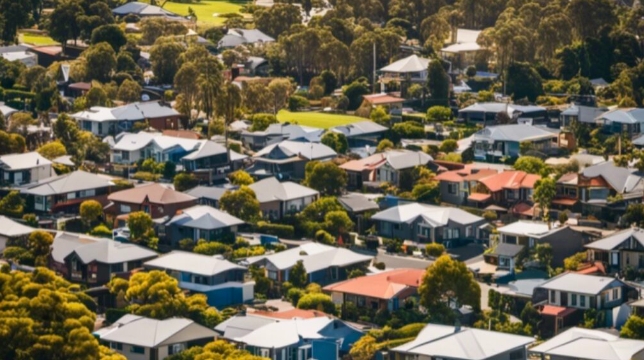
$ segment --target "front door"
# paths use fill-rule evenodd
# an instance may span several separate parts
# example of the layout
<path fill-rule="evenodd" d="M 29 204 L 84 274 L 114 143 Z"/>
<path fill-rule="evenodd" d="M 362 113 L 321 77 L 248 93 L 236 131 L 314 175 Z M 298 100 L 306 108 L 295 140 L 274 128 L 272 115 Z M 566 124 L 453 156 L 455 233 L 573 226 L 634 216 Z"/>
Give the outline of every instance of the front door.
<path fill-rule="evenodd" d="M 560 292 L 560 303 L 562 307 L 567 307 L 568 301 L 568 293 L 562 292 Z"/>

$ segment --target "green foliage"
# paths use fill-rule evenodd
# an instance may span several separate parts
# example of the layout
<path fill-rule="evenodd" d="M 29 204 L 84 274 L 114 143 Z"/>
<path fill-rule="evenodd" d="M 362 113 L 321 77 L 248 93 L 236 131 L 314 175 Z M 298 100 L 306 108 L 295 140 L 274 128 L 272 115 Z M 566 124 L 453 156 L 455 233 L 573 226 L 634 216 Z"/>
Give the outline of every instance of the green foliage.
<path fill-rule="evenodd" d="M 294 305 L 292 306 L 297 306 L 297 305 L 299 301 L 306 293 L 305 291 L 299 288 L 291 287 L 286 292 L 286 299 Z"/>
<path fill-rule="evenodd" d="M 242 170 L 239 170 L 234 172 L 229 175 L 229 178 L 232 184 L 239 186 L 245 185 L 246 186 L 250 185 L 254 183 L 254 179 L 246 172 Z"/>
<path fill-rule="evenodd" d="M 449 76 L 445 70 L 441 61 L 435 60 L 430 62 L 428 69 L 428 74 L 427 87 L 430 94 L 429 98 L 431 105 L 436 105 L 447 106 L 449 98 L 449 91 L 450 81 Z"/>
<path fill-rule="evenodd" d="M 302 260 L 299 260 L 289 271 L 289 281 L 294 287 L 299 288 L 304 288 L 308 282 L 308 275 Z"/>
<path fill-rule="evenodd" d="M 24 214 L 22 218 L 25 222 L 26 225 L 36 228 L 39 226 L 38 219 L 38 217 L 34 214 Z"/>
<path fill-rule="evenodd" d="M 391 140 L 387 139 L 384 139 L 380 141 L 376 149 L 377 152 L 382 152 L 390 149 L 394 149 L 396 147 L 395 146 Z"/>
<path fill-rule="evenodd" d="M 339 154 L 345 154 L 348 149 L 348 142 L 346 137 L 344 134 L 335 132 L 328 132 L 321 137 L 321 143 L 329 147 L 335 151 Z"/>
<path fill-rule="evenodd" d="M 150 215 L 142 211 L 129 213 L 127 224 L 130 231 L 130 240 L 136 243 L 143 244 L 151 248 L 156 248 L 158 241 L 153 226 L 153 222 Z"/>
<path fill-rule="evenodd" d="M 491 222 L 497 220 L 497 216 L 498 217 L 496 212 L 491 210 L 488 210 L 483 213 L 483 217 L 486 221 Z"/>
<path fill-rule="evenodd" d="M 442 142 L 439 148 L 441 152 L 450 153 L 455 152 L 458 148 L 458 144 L 456 140 L 451 139 L 447 139 Z"/>
<path fill-rule="evenodd" d="M 567 270 L 572 271 L 576 271 L 578 270 L 580 265 L 586 261 L 587 257 L 587 256 L 586 252 L 581 252 L 564 259 L 564 269 Z"/>
<path fill-rule="evenodd" d="M 266 358 L 252 355 L 249 351 L 240 349 L 234 344 L 221 340 L 216 340 L 207 344 L 203 347 L 197 346 L 192 347 L 179 353 L 165 358 L 167 360 L 203 360 L 207 359 L 222 360 L 266 360 Z"/>
<path fill-rule="evenodd" d="M 211 241 L 209 242 L 202 239 L 197 242 L 192 251 L 199 254 L 208 255 L 220 255 L 225 254 L 232 253 L 232 247 L 226 244 L 219 242 Z M 182 246 L 189 246 L 188 242 L 184 242 Z"/>
<path fill-rule="evenodd" d="M 391 117 L 386 109 L 382 106 L 377 106 L 376 108 L 372 109 L 369 115 L 370 119 L 376 123 L 383 126 L 388 126 L 390 125 Z"/>
<path fill-rule="evenodd" d="M 361 338 L 351 347 L 350 354 L 351 358 L 355 360 L 372 360 L 378 350 L 376 340 L 375 338 L 369 335 L 366 335 Z"/>
<path fill-rule="evenodd" d="M 325 226 L 326 230 L 333 234 L 337 234 L 339 235 L 351 231 L 354 225 L 353 221 L 350 218 L 345 210 L 338 210 L 334 211 L 331 211 L 325 214 L 324 219 Z"/>
<path fill-rule="evenodd" d="M 288 107 L 289 111 L 296 111 L 300 110 L 309 106 L 309 101 L 305 97 L 297 95 L 293 95 L 289 97 L 288 102 Z"/>
<path fill-rule="evenodd" d="M 261 216 L 260 205 L 255 193 L 252 189 L 246 186 L 241 186 L 238 190 L 230 191 L 226 191 L 220 200 L 220 208 L 232 215 L 244 221 L 252 223 L 256 222 Z"/>
<path fill-rule="evenodd" d="M 432 122 L 439 122 L 448 121 L 452 119 L 452 111 L 449 107 L 443 106 L 434 106 L 427 109 L 426 120 Z"/>
<path fill-rule="evenodd" d="M 530 156 L 521 156 L 514 164 L 514 169 L 519 171 L 523 171 L 532 174 L 541 174 L 547 167 L 543 160 L 536 157 Z"/>
<path fill-rule="evenodd" d="M 0 215 L 3 215 L 16 218 L 21 218 L 23 215 L 25 202 L 20 196 L 19 191 L 12 191 L 0 200 Z"/>
<path fill-rule="evenodd" d="M 250 131 L 263 131 L 267 129 L 271 124 L 278 123 L 278 121 L 274 114 L 270 114 L 262 113 L 258 113 L 248 117 L 252 124 Z"/>
<path fill-rule="evenodd" d="M 294 236 L 294 227 L 291 225 L 278 224 L 270 223 L 263 221 L 258 221 L 256 225 L 257 232 L 276 236 L 280 238 L 292 239 Z"/>
<path fill-rule="evenodd" d="M 542 217 L 547 217 L 552 201 L 556 195 L 556 181 L 550 177 L 537 180 L 535 184 L 534 189 L 533 200 L 538 203 L 542 213 Z"/>
<path fill-rule="evenodd" d="M 181 192 L 186 191 L 197 186 L 198 182 L 197 178 L 192 174 L 188 173 L 182 173 L 177 174 L 174 178 L 174 184 L 175 190 Z"/>
<path fill-rule="evenodd" d="M 59 141 L 53 141 L 43 145 L 37 149 L 37 152 L 44 157 L 50 160 L 54 159 L 58 157 L 66 155 L 67 153 L 65 146 Z"/>
<path fill-rule="evenodd" d="M 371 91 L 368 83 L 365 78 L 361 78 L 343 87 L 343 95 L 349 99 L 349 104 L 348 109 L 353 110 L 357 109 L 361 104 L 363 100 L 363 96 L 369 94 Z M 379 121 L 373 120 L 377 122 Z"/>
<path fill-rule="evenodd" d="M 508 76 L 506 92 L 511 94 L 514 100 L 527 98 L 528 100 L 532 102 L 536 101 L 537 97 L 543 95 L 542 80 L 540 75 L 533 67 L 526 63 L 517 63 L 519 62 L 510 64 L 507 71 Z"/>
<path fill-rule="evenodd" d="M 622 328 L 620 332 L 620 337 L 623 338 L 642 340 L 644 340 L 644 320 L 642 317 L 632 314 L 628 319 Z"/>
<path fill-rule="evenodd" d="M 300 298 L 297 304 L 297 308 L 302 309 L 308 309 L 321 311 L 330 315 L 334 315 L 336 311 L 335 305 L 332 300 L 330 296 L 325 294 L 319 293 L 309 293 Z"/>
<path fill-rule="evenodd" d="M 94 200 L 87 200 L 82 202 L 80 206 L 80 210 L 79 214 L 80 214 L 82 220 L 88 225 L 95 221 L 103 215 L 103 207 L 98 201 Z"/>
<path fill-rule="evenodd" d="M 339 195 L 344 187 L 346 186 L 348 176 L 345 171 L 341 169 L 333 162 L 328 161 L 326 162 L 315 162 L 309 172 L 308 166 L 303 184 L 317 190 L 324 195 Z"/>
<path fill-rule="evenodd" d="M 394 135 L 397 139 L 420 139 L 425 138 L 425 132 L 424 128 L 420 123 L 413 121 L 407 121 L 405 122 L 397 123 L 392 126 L 391 130 Z"/>
<path fill-rule="evenodd" d="M 438 257 L 439 257 L 445 253 L 446 251 L 445 247 L 441 244 L 437 243 L 430 243 L 425 246 L 425 249 L 427 256 Z"/>
<path fill-rule="evenodd" d="M 330 245 L 334 245 L 335 243 L 335 239 L 331 234 L 324 230 L 319 230 L 315 233 L 315 237 L 316 241 L 325 244 Z"/>
<path fill-rule="evenodd" d="M 102 224 L 100 224 L 92 229 L 90 232 L 91 235 L 99 237 L 107 238 L 111 238 L 112 236 L 112 231 L 106 226 Z"/>

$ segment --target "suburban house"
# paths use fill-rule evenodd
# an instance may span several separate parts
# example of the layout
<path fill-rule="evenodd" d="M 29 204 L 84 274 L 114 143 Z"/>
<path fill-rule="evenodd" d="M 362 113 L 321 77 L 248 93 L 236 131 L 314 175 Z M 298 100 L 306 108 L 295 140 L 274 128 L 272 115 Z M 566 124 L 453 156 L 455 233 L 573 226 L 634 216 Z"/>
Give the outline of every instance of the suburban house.
<path fill-rule="evenodd" d="M 179 211 L 197 204 L 197 198 L 174 190 L 169 186 L 157 183 L 149 183 L 113 193 L 108 196 L 110 203 L 106 206 L 105 211 L 115 216 L 128 214 L 132 212 L 141 211 L 148 213 L 154 219 L 158 219 L 167 216 L 172 216 Z"/>
<path fill-rule="evenodd" d="M 597 128 L 601 123 L 596 119 L 606 112 L 610 110 L 606 107 L 599 107 L 573 104 L 561 112 L 559 119 L 561 129 L 568 128 L 575 122 L 590 125 Z"/>
<path fill-rule="evenodd" d="M 480 227 L 486 224 L 485 219 L 467 212 L 459 208 L 447 207 L 416 203 L 410 203 L 393 207 L 374 214 L 370 219 L 376 223 L 378 235 L 389 238 L 410 240 L 421 243 L 431 243 L 435 242 L 442 243 L 447 247 L 464 240 L 472 240 L 481 238 L 480 233 Z"/>
<path fill-rule="evenodd" d="M 65 212 L 78 214 L 79 208 L 81 203 L 86 200 L 95 200 L 106 206 L 108 201 L 107 198 L 113 185 L 112 178 L 104 175 L 95 174 L 78 170 L 73 172 L 30 183 L 21 187 L 21 193 L 27 196 L 33 198 L 35 212 L 47 212 L 54 213 Z"/>
<path fill-rule="evenodd" d="M 244 160 L 248 158 L 248 155 L 241 154 L 229 149 L 222 145 L 213 141 L 208 140 L 203 142 L 197 150 L 181 158 L 181 163 L 186 171 L 198 173 L 201 178 L 205 174 L 208 178 L 208 184 L 216 180 L 225 180 L 226 174 L 243 168 L 244 164 Z"/>
<path fill-rule="evenodd" d="M 164 226 L 167 237 L 165 242 L 175 248 L 180 240 L 189 238 L 196 242 L 201 239 L 208 241 L 233 242 L 238 226 L 244 224 L 244 221 L 217 209 L 203 205 L 198 205 L 181 210 L 168 222 Z"/>
<path fill-rule="evenodd" d="M 37 229 L 24 225 L 9 218 L 4 216 L 0 216 L 0 252 L 4 251 L 8 244 L 8 242 L 10 247 L 12 243 L 19 243 L 26 240 L 31 233 Z"/>
<path fill-rule="evenodd" d="M 644 359 L 644 341 L 638 340 L 620 338 L 619 336 L 603 330 L 604 329 L 590 329 L 573 327 L 542 343 L 529 349 L 530 356 L 543 360 L 547 359 L 570 360 L 594 360 L 598 359 L 607 360 L 640 360 Z"/>
<path fill-rule="evenodd" d="M 0 57 L 1 57 L 10 62 L 18 61 L 23 64 L 28 68 L 38 65 L 38 58 L 37 54 L 30 52 L 30 47 L 23 45 L 13 45 L 11 46 L 4 46 L 0 47 Z"/>
<path fill-rule="evenodd" d="M 592 308 L 605 313 L 606 323 L 599 326 L 612 326 L 613 308 L 621 306 L 632 298 L 638 299 L 637 291 L 629 285 L 613 277 L 593 276 L 569 272 L 561 274 L 550 279 L 536 288 L 533 297 L 533 304 L 543 307 L 541 311 L 544 321 L 541 331 L 558 333 L 560 329 L 569 326 L 574 326 L 582 318 L 581 311 Z"/>
<path fill-rule="evenodd" d="M 579 196 L 582 206 L 582 213 L 585 215 L 593 215 L 598 218 L 616 220 L 618 216 L 623 214 L 629 204 L 641 202 L 644 191 L 644 186 L 643 175 L 635 169 L 622 167 L 616 165 L 611 161 L 584 168 L 580 174 L 578 180 Z"/>
<path fill-rule="evenodd" d="M 330 160 L 336 157 L 337 153 L 332 149 L 324 144 L 302 141 L 285 140 L 279 143 L 267 146 L 253 155 L 254 164 L 246 170 L 250 174 L 258 178 L 275 177 L 281 180 L 294 179 L 304 179 L 305 175 L 305 167 L 308 162 L 313 160 L 322 161 Z"/>
<path fill-rule="evenodd" d="M 380 141 L 384 138 L 385 134 L 389 129 L 372 121 L 367 120 L 349 124 L 336 126 L 330 129 L 330 131 L 342 134 L 346 137 L 350 148 L 358 148 L 367 146 L 376 147 Z"/>
<path fill-rule="evenodd" d="M 385 93 L 380 93 L 378 94 L 364 95 L 363 98 L 364 99 L 363 104 L 365 103 L 374 108 L 381 106 L 385 107 L 392 116 L 392 122 L 396 122 L 402 118 L 402 111 L 404 100 L 403 98 Z"/>
<path fill-rule="evenodd" d="M 18 110 L 6 105 L 4 102 L 0 101 L 0 113 L 6 118 L 4 119 L 9 119 L 12 114 L 19 112 L 19 110 Z"/>
<path fill-rule="evenodd" d="M 478 131 L 471 138 L 471 146 L 474 151 L 474 157 L 478 160 L 492 162 L 497 162 L 504 157 L 520 157 L 520 143 L 531 143 L 531 150 L 546 153 L 550 152 L 558 147 L 559 134 L 551 129 L 541 127 L 522 124 L 514 124 L 512 125 L 506 125 L 490 126 Z"/>
<path fill-rule="evenodd" d="M 162 320 L 153 319 L 131 314 L 127 314 L 109 326 L 97 330 L 93 334 L 102 343 L 108 344 L 109 348 L 130 360 L 143 360 L 152 359 L 161 360 L 194 346 L 202 346 L 214 340 L 217 334 L 214 330 L 196 323 L 189 319 L 175 317 Z"/>
<path fill-rule="evenodd" d="M 440 56 L 444 59 L 452 63 L 455 69 L 462 70 L 464 71 L 467 67 L 477 65 L 476 56 L 479 51 L 484 50 L 478 43 L 477 40 L 481 32 L 480 30 L 474 30 L 458 28 L 456 31 L 452 31 L 450 44 L 439 51 Z"/>
<path fill-rule="evenodd" d="M 115 16 L 124 17 L 131 14 L 141 18 L 148 17 L 160 17 L 168 20 L 181 21 L 186 21 L 185 18 L 175 13 L 169 11 L 157 6 L 145 3 L 138 2 L 130 2 L 112 9 L 112 14 Z"/>
<path fill-rule="evenodd" d="M 276 40 L 257 29 L 229 28 L 227 34 L 225 34 L 218 43 L 218 48 L 233 48 L 245 44 L 261 45 L 266 43 L 270 43 Z"/>
<path fill-rule="evenodd" d="M 415 151 L 400 149 L 396 149 L 372 155 L 366 158 L 357 160 L 351 160 L 339 166 L 348 173 L 348 186 L 352 188 L 361 189 L 365 183 L 377 183 L 388 182 L 395 185 L 399 185 L 401 173 L 406 170 L 411 170 L 418 166 L 427 166 L 431 164 L 433 160 L 431 156 L 421 151 Z"/>
<path fill-rule="evenodd" d="M 562 175 L 556 182 L 556 195 L 552 202 L 552 207 L 561 210 L 580 211 L 579 201 L 580 197 L 578 185 L 579 183 L 579 173 L 571 172 Z"/>
<path fill-rule="evenodd" d="M 114 275 L 130 271 L 142 267 L 143 262 L 158 257 L 157 253 L 147 248 L 133 244 L 120 242 L 109 239 L 103 239 L 95 238 L 85 244 L 74 247 L 70 253 L 64 258 L 64 262 L 67 269 L 67 279 L 73 282 L 81 283 L 91 287 L 101 286 L 109 282 Z"/>
<path fill-rule="evenodd" d="M 286 123 L 270 124 L 266 130 L 250 132 L 243 130 L 240 135 L 243 146 L 254 151 L 260 150 L 270 145 L 276 144 L 286 140 L 302 140 L 312 142 L 320 142 L 324 130 L 322 129 Z"/>
<path fill-rule="evenodd" d="M 622 272 L 626 270 L 630 267 L 636 269 L 644 269 L 644 230 L 637 228 L 630 228 L 618 232 L 601 239 L 585 245 L 588 250 L 588 261 L 593 263 L 599 261 L 603 263 L 606 270 L 611 273 L 616 272 Z"/>
<path fill-rule="evenodd" d="M 503 112 L 513 123 L 533 125 L 547 123 L 549 119 L 545 108 L 538 106 L 527 106 L 495 102 L 486 102 L 484 103 L 476 103 L 458 111 L 458 120 L 468 123 L 481 125 L 484 127 L 492 125 L 497 125 L 502 119 L 499 118 Z"/>
<path fill-rule="evenodd" d="M 564 259 L 580 252 L 584 251 L 584 246 L 587 242 L 587 238 L 582 232 L 574 230 L 568 226 L 564 226 L 553 228 L 544 222 L 520 220 L 519 221 L 497 228 L 499 235 L 499 243 L 503 243 L 519 245 L 523 246 L 527 249 L 531 249 L 540 244 L 550 244 L 553 254 L 552 267 L 562 267 Z"/>
<path fill-rule="evenodd" d="M 280 182 L 274 177 L 269 177 L 254 183 L 249 186 L 255 193 L 260 205 L 260 209 L 265 218 L 272 220 L 278 220 L 287 215 L 291 215 L 299 213 L 307 206 L 318 199 L 319 195 L 318 191 L 299 184 L 294 182 Z"/>
<path fill-rule="evenodd" d="M 433 324 L 427 324 L 414 340 L 405 344 L 389 349 L 390 359 L 402 360 L 411 359 L 423 360 L 442 359 L 477 360 L 522 360 L 527 358 L 527 346 L 533 343 L 535 338 L 473 328 Z"/>
<path fill-rule="evenodd" d="M 13 186 L 17 186 L 50 178 L 55 175 L 51 161 L 45 158 L 35 151 L 21 154 L 12 154 L 0 156 L 0 178 L 2 183 Z"/>
<path fill-rule="evenodd" d="M 523 245 L 519 245 L 506 243 L 501 243 L 494 246 L 489 254 L 484 254 L 485 262 L 496 265 L 498 270 L 514 271 L 515 266 L 519 263 L 521 259 L 525 254 L 525 248 Z"/>
<path fill-rule="evenodd" d="M 245 303 L 254 299 L 254 281 L 246 281 L 245 276 L 247 269 L 217 256 L 212 256 L 180 251 L 173 251 L 143 264 L 143 267 L 149 270 L 162 270 L 178 280 L 180 288 L 191 292 L 205 294 L 208 299 L 208 304 L 220 309 L 229 306 Z"/>
<path fill-rule="evenodd" d="M 491 203 L 497 206 L 503 206 L 510 207 L 520 202 L 528 203 L 532 208 L 532 197 L 535 184 L 542 177 L 534 174 L 529 174 L 523 171 L 506 170 L 501 172 L 484 177 L 477 177 L 476 184 L 470 191 L 468 198 L 469 202 L 478 207 L 483 207 Z"/>
<path fill-rule="evenodd" d="M 296 317 L 288 319 L 278 319 L 250 314 L 234 316 L 219 324 L 215 328 L 222 338 L 241 344 L 245 350 L 256 356 L 278 360 L 300 359 L 305 360 L 311 359 L 340 360 L 348 353 L 354 343 L 364 335 L 362 331 L 339 319 L 328 316 L 305 318 Z"/>
<path fill-rule="evenodd" d="M 347 279 L 347 276 L 351 269 L 367 267 L 374 257 L 357 253 L 347 249 L 316 243 L 307 243 L 297 247 L 269 255 L 262 255 L 248 258 L 244 261 L 249 265 L 257 264 L 265 267 L 267 277 L 279 284 L 289 280 L 289 274 L 290 270 L 298 261 L 302 261 L 308 277 L 308 281 L 324 285 Z"/>
<path fill-rule="evenodd" d="M 598 123 L 601 123 L 604 131 L 611 134 L 626 134 L 631 138 L 644 132 L 644 109 L 640 108 L 617 108 L 619 109 L 610 110 L 599 115 L 596 119 Z"/>
<path fill-rule="evenodd" d="M 181 114 L 175 110 L 167 103 L 160 101 L 151 101 L 149 102 L 136 102 L 113 108 L 100 107 L 98 106 L 71 115 L 78 123 L 81 129 L 88 131 L 100 137 L 104 137 L 109 135 L 113 136 L 122 132 L 131 130 L 135 122 L 147 122 L 149 126 L 157 130 L 162 131 L 168 129 L 179 130 Z"/>
<path fill-rule="evenodd" d="M 484 178 L 494 175 L 499 172 L 495 169 L 478 169 L 468 164 L 462 169 L 442 172 L 433 178 L 439 182 L 440 192 L 440 201 L 446 203 L 456 205 L 464 205 L 468 203 L 468 198 L 471 194 L 478 183 L 478 180 Z"/>
<path fill-rule="evenodd" d="M 395 311 L 404 306 L 404 301 L 408 298 L 417 295 L 417 290 L 425 273 L 423 269 L 395 269 L 376 274 L 358 277 L 326 286 L 323 290 L 331 295 L 333 302 L 337 305 L 343 305 L 348 302 L 352 303 L 359 308 L 367 308 L 377 310 L 386 309 L 389 311 Z"/>
<path fill-rule="evenodd" d="M 198 186 L 188 190 L 184 193 L 191 196 L 197 198 L 198 205 L 206 205 L 215 208 L 219 208 L 219 201 L 226 191 L 235 189 L 235 187 L 215 186 Z"/>
<path fill-rule="evenodd" d="M 414 54 L 402 59 L 396 61 L 378 70 L 381 74 L 379 78 L 380 82 L 385 84 L 391 81 L 403 82 L 426 83 L 428 75 L 428 67 L 431 59 L 419 57 L 420 56 Z"/>
<path fill-rule="evenodd" d="M 347 212 L 355 224 L 355 231 L 359 233 L 363 233 L 371 226 L 370 215 L 380 210 L 379 204 L 375 201 L 373 196 L 366 196 L 365 194 L 354 192 L 350 192 L 336 198 L 338 201 Z M 374 196 L 379 197 L 379 194 Z"/>

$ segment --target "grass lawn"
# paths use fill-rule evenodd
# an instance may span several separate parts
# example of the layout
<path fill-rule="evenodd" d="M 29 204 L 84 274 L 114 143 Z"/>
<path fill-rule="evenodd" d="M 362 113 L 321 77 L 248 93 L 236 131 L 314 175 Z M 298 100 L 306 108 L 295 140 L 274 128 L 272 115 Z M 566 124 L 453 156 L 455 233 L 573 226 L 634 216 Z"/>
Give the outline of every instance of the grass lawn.
<path fill-rule="evenodd" d="M 34 34 L 24 33 L 19 35 L 20 37 L 20 42 L 23 43 L 34 45 L 54 45 L 59 44 L 49 36 L 40 35 Z"/>
<path fill-rule="evenodd" d="M 205 26 L 222 25 L 227 18 L 212 15 L 217 14 L 238 13 L 242 5 L 244 5 L 249 2 L 241 0 L 240 1 L 210 0 L 203 0 L 200 2 L 194 2 L 190 4 L 186 3 L 177 3 L 169 1 L 164 5 L 164 9 L 178 14 L 184 16 L 188 15 L 188 8 L 190 7 L 194 10 L 197 17 L 197 25 L 200 27 Z"/>
<path fill-rule="evenodd" d="M 296 123 L 300 125 L 326 129 L 336 126 L 353 123 L 366 120 L 360 117 L 349 115 L 333 114 L 317 112 L 291 112 L 286 110 L 282 110 L 277 114 L 277 119 L 281 122 L 285 122 Z"/>

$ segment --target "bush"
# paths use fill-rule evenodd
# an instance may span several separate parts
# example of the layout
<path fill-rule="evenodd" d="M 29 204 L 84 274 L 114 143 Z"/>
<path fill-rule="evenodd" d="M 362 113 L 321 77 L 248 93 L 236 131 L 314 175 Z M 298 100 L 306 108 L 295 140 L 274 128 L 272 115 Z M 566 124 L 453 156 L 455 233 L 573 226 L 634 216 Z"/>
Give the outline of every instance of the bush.
<path fill-rule="evenodd" d="M 108 238 L 112 238 L 112 231 L 106 226 L 102 224 L 100 224 L 92 229 L 90 233 L 93 236 Z"/>
<path fill-rule="evenodd" d="M 335 243 L 335 239 L 331 234 L 324 230 L 318 230 L 315 234 L 315 238 L 318 242 L 329 245 L 334 245 Z"/>
<path fill-rule="evenodd" d="M 222 243 L 218 242 L 208 242 L 204 240 L 199 240 L 198 244 L 194 247 L 193 251 L 196 253 L 206 255 L 214 255 L 223 254 L 227 253 L 232 252 L 232 247 Z"/>
<path fill-rule="evenodd" d="M 483 213 L 483 218 L 489 222 L 497 220 L 497 214 L 496 212 L 491 210 L 488 210 Z"/>
<path fill-rule="evenodd" d="M 309 106 L 309 102 L 305 97 L 297 95 L 294 95 L 288 98 L 288 107 L 290 111 L 297 111 L 301 109 Z"/>
<path fill-rule="evenodd" d="M 445 248 L 442 244 L 436 243 L 431 243 L 426 245 L 425 249 L 428 256 L 437 257 L 441 256 L 445 252 Z"/>
<path fill-rule="evenodd" d="M 428 109 L 426 116 L 427 121 L 439 122 L 451 120 L 452 118 L 452 112 L 449 107 L 439 106 L 435 106 Z"/>
<path fill-rule="evenodd" d="M 259 233 L 263 233 L 268 235 L 272 235 L 276 236 L 280 238 L 287 238 L 292 239 L 294 236 L 294 228 L 292 225 L 274 224 L 263 221 L 259 221 L 257 224 L 257 230 Z"/>
<path fill-rule="evenodd" d="M 300 298 L 297 304 L 297 308 L 302 309 L 307 309 L 316 310 L 324 312 L 328 314 L 334 315 L 336 311 L 335 305 L 332 300 L 330 296 L 320 293 L 310 293 L 312 294 L 307 294 Z"/>
<path fill-rule="evenodd" d="M 386 266 L 387 265 L 383 262 L 375 262 L 373 265 L 376 269 L 381 270 L 385 270 Z"/>
<path fill-rule="evenodd" d="M 293 304 L 293 306 L 297 306 L 301 298 L 306 294 L 304 290 L 297 288 L 291 288 L 286 291 L 286 295 L 285 296 L 287 300 Z"/>
<path fill-rule="evenodd" d="M 154 174 L 150 172 L 143 171 L 139 171 L 132 175 L 133 180 L 134 179 L 144 181 L 148 181 L 153 182 L 158 181 L 161 176 L 160 174 Z"/>

